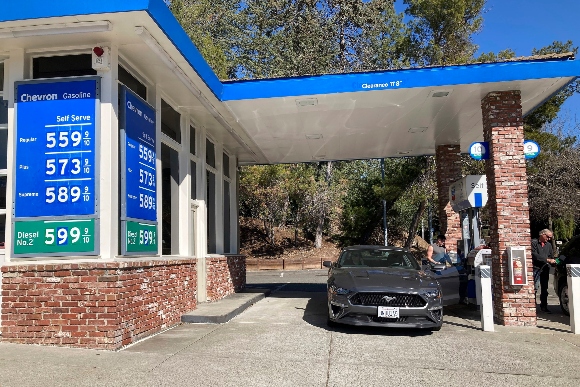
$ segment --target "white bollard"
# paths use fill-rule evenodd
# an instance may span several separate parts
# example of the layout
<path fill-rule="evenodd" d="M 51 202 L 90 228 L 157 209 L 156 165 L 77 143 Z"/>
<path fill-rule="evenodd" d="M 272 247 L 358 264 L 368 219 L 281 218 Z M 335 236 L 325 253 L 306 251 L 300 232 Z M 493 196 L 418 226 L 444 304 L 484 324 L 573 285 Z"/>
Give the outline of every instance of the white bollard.
<path fill-rule="evenodd" d="M 580 264 L 566 264 L 567 274 L 568 296 L 569 300 L 568 307 L 569 305 L 571 331 L 575 334 L 580 334 Z"/>
<path fill-rule="evenodd" d="M 482 290 L 481 285 L 481 280 L 478 268 L 480 267 L 478 265 L 475 269 L 475 282 L 476 300 L 476 304 L 478 306 L 482 306 L 481 299 Z"/>
<path fill-rule="evenodd" d="M 491 278 L 491 268 L 487 265 L 479 265 L 476 269 L 476 276 L 480 284 L 481 294 L 481 306 L 480 304 L 481 322 L 483 331 L 494 332 L 493 309 Z"/>

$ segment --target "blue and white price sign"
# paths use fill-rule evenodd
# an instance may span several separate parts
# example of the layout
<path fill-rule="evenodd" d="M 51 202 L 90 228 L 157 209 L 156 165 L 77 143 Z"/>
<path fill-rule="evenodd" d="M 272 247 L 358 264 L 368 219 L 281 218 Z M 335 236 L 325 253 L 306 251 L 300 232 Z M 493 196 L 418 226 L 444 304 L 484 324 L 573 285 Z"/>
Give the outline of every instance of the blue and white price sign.
<path fill-rule="evenodd" d="M 485 160 L 489 159 L 490 155 L 489 148 L 489 144 L 486 142 L 475 142 L 470 145 L 469 152 L 471 158 L 477 160 Z"/>
<path fill-rule="evenodd" d="M 524 153 L 525 159 L 531 159 L 535 158 L 539 155 L 540 151 L 540 147 L 539 144 L 534 141 L 530 140 L 525 140 L 524 143 Z"/>
<path fill-rule="evenodd" d="M 123 218 L 145 220 L 153 222 L 157 221 L 157 201 L 156 140 L 156 114 L 154 109 L 139 97 L 123 86 L 121 98 L 122 103 L 121 112 L 121 123 L 123 147 L 122 169 L 123 189 Z"/>
<path fill-rule="evenodd" d="M 14 214 L 16 218 L 63 216 L 96 215 L 96 140 L 98 124 L 100 78 L 80 78 L 73 80 L 17 82 L 16 87 L 15 183 L 14 202 Z"/>

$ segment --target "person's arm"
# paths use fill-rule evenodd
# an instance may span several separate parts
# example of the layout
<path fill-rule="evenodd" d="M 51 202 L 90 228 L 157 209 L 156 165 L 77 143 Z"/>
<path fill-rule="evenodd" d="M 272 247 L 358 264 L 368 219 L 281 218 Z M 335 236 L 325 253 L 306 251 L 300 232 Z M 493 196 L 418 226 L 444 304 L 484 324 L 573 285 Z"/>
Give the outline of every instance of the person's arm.
<path fill-rule="evenodd" d="M 436 263 L 432 258 L 433 252 L 433 248 L 430 244 L 427 250 L 427 258 L 430 263 Z"/>

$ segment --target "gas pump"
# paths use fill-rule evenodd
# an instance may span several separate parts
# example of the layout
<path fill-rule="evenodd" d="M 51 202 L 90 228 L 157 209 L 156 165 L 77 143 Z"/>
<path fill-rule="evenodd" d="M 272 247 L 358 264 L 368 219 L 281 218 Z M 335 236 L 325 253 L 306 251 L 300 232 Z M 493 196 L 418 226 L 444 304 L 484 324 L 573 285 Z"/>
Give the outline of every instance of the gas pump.
<path fill-rule="evenodd" d="M 486 205 L 488 197 L 487 192 L 486 175 L 468 175 L 450 185 L 449 192 L 450 203 L 454 211 L 459 213 L 462 230 L 462 239 L 457 242 L 457 249 L 461 256 L 467 271 L 468 276 L 467 287 L 467 302 L 480 305 L 479 296 L 480 292 L 476 291 L 475 274 L 475 268 L 481 264 L 492 265 L 489 261 L 491 257 L 491 249 L 482 248 L 485 243 L 481 237 L 481 222 L 479 212 L 482 207 Z"/>
<path fill-rule="evenodd" d="M 460 213 L 460 218 L 462 230 L 462 238 L 458 243 L 457 250 L 462 252 L 462 256 L 466 258 L 469 252 L 475 248 L 483 244 L 481 237 L 481 221 L 479 215 L 479 209 L 487 204 L 487 187 L 485 175 L 468 175 L 450 185 L 449 190 L 450 203 L 454 211 Z"/>

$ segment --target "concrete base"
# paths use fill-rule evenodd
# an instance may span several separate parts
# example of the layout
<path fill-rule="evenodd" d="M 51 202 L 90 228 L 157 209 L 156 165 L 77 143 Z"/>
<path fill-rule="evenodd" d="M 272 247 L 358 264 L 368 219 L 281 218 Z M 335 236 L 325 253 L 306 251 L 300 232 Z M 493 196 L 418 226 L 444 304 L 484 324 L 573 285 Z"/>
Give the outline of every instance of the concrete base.
<path fill-rule="evenodd" d="M 198 323 L 219 324 L 226 323 L 257 302 L 261 300 L 270 294 L 270 290 L 266 289 L 254 289 L 232 294 L 216 303 L 199 303 L 197 309 L 181 316 L 182 323 Z"/>

